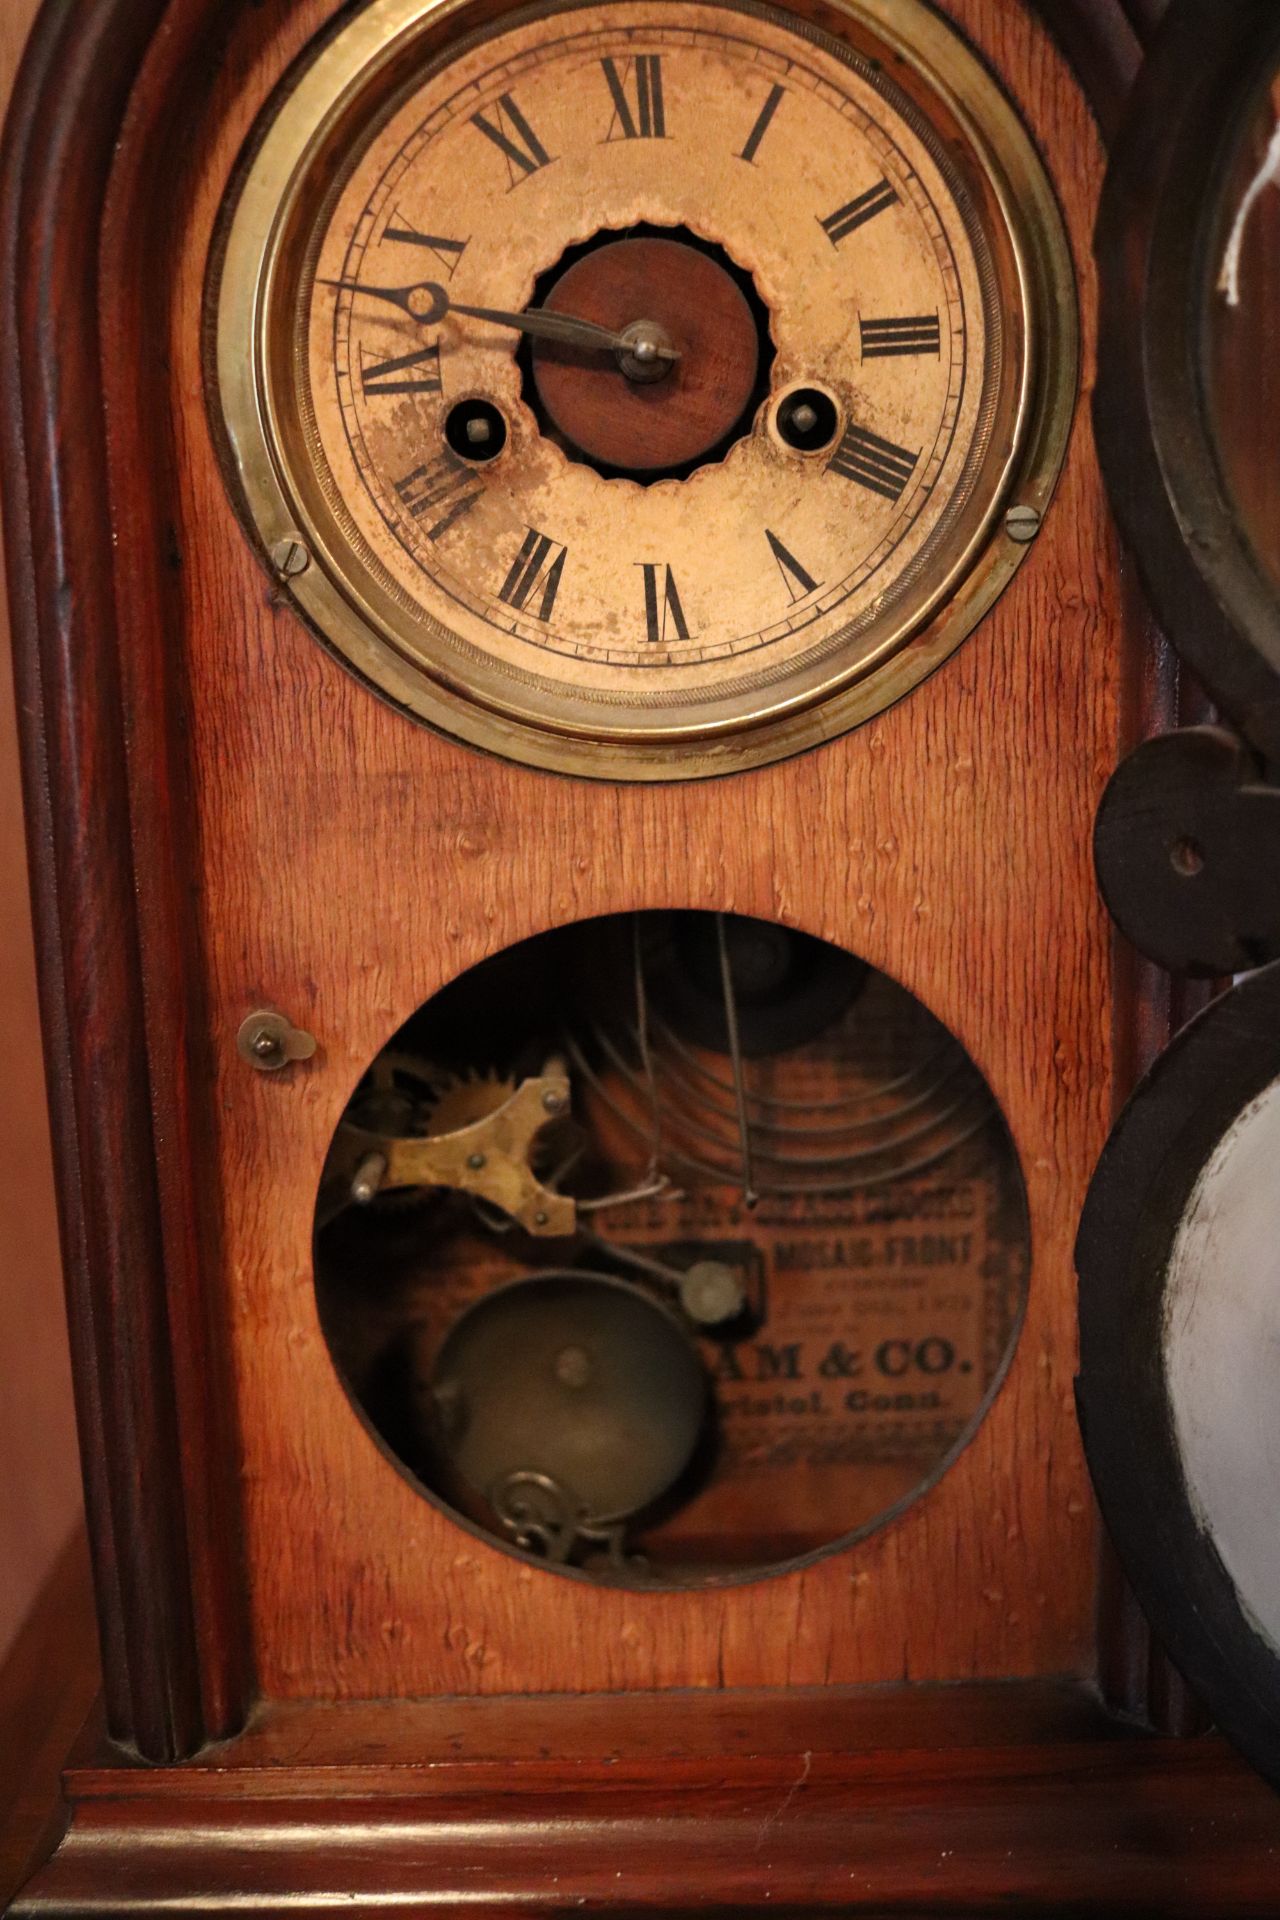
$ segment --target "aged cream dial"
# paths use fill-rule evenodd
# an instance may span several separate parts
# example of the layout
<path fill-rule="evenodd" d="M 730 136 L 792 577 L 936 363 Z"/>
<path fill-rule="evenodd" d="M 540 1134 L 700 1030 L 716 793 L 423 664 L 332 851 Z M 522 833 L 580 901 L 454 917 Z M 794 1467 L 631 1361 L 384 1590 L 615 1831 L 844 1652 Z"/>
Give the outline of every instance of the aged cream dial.
<path fill-rule="evenodd" d="M 1055 477 L 1075 373 L 1069 283 L 1053 200 L 1010 110 L 952 33 L 920 7 L 862 0 L 836 16 L 839 41 L 792 14 L 674 0 L 524 10 L 467 35 L 463 18 L 417 0 L 379 0 L 323 50 L 266 131 L 232 222 L 220 291 L 218 379 L 248 509 L 302 607 L 350 662 L 394 699 L 451 732 L 536 763 L 645 778 L 711 772 L 768 759 L 844 728 L 895 699 L 958 643 L 1021 557 L 1002 512 L 1015 501 L 1032 527 Z"/>

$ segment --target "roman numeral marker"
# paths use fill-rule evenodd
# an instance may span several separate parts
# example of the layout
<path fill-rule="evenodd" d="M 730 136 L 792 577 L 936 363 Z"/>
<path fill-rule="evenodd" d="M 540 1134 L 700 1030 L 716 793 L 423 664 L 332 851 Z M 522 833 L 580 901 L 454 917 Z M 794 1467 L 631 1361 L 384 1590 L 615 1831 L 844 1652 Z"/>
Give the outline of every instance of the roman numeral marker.
<path fill-rule="evenodd" d="M 567 549 L 536 529 L 530 528 L 500 591 L 499 600 L 520 612 L 538 587 L 542 589 L 541 606 L 534 616 L 545 623 L 551 617 L 567 554 Z"/>
<path fill-rule="evenodd" d="M 438 343 L 405 355 L 371 363 L 366 360 L 364 347 L 360 349 L 362 387 L 365 396 L 416 393 L 440 393 L 442 389 L 440 366 L 440 347 Z M 413 371 L 419 368 L 427 369 L 419 374 Z"/>
<path fill-rule="evenodd" d="M 895 503 L 900 499 L 913 474 L 920 456 L 851 423 L 846 429 L 835 451 L 828 462 L 828 469 Z"/>
<path fill-rule="evenodd" d="M 501 152 L 507 165 L 510 191 L 541 168 L 551 163 L 551 159 L 510 94 L 504 93 L 498 99 L 496 124 L 479 111 L 471 116 L 471 121 Z"/>
<path fill-rule="evenodd" d="M 862 194 L 822 219 L 820 223 L 834 246 L 899 200 L 898 192 L 884 179 Z"/>
<path fill-rule="evenodd" d="M 442 506 L 447 507 L 443 516 L 427 529 L 429 539 L 435 541 L 482 498 L 483 488 L 475 484 L 476 472 L 447 449 L 441 456 L 418 467 L 395 484 L 395 490 L 413 518 L 420 519 Z"/>
<path fill-rule="evenodd" d="M 744 146 L 737 157 L 751 164 L 784 95 L 785 90 L 781 84 L 775 84 L 768 95 Z"/>
<path fill-rule="evenodd" d="M 638 563 L 643 569 L 646 628 L 646 641 L 652 645 L 666 644 L 669 620 L 676 638 L 686 642 L 689 638 L 689 630 L 685 619 L 673 574 L 669 566 L 660 566 L 656 563 Z M 662 589 L 659 593 L 658 577 L 660 570 L 663 576 Z"/>
<path fill-rule="evenodd" d="M 411 245 L 428 250 L 433 254 L 450 279 L 468 242 L 441 236 L 425 234 L 412 227 L 401 223 L 401 216 L 396 212 L 384 231 L 383 239 L 400 244 Z"/>
<path fill-rule="evenodd" d="M 606 142 L 616 139 L 615 128 L 620 128 L 622 138 L 666 138 L 662 88 L 661 59 L 660 55 L 639 55 L 625 63 L 621 72 L 613 58 L 603 58 L 601 64 L 613 103 L 614 110 L 606 136 Z M 633 86 L 635 95 L 635 112 L 628 96 L 628 81 Z"/>
<path fill-rule="evenodd" d="M 940 355 L 940 319 L 935 314 L 866 320 L 859 316 L 862 360 L 879 357 Z"/>
<path fill-rule="evenodd" d="M 790 600 L 794 604 L 811 592 L 819 585 L 796 558 L 788 550 L 776 534 L 766 528 L 765 534 Z"/>

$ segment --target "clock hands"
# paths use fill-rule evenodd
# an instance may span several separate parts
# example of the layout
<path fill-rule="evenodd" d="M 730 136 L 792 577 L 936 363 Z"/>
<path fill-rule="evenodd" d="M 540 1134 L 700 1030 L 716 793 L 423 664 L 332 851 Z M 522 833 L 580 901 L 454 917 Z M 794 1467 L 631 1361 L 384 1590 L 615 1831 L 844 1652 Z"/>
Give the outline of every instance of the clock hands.
<path fill-rule="evenodd" d="M 625 361 L 634 362 L 634 378 L 651 378 L 681 355 L 659 327 L 644 321 L 634 322 L 619 332 L 586 319 L 538 306 L 519 312 L 452 302 L 446 289 L 437 283 L 423 282 L 400 288 L 381 287 L 351 280 L 321 278 L 316 284 L 377 298 L 394 305 L 421 326 L 432 326 L 451 313 L 514 329 L 532 337 L 592 351 L 611 351 L 624 358 L 624 371 L 632 372 Z"/>

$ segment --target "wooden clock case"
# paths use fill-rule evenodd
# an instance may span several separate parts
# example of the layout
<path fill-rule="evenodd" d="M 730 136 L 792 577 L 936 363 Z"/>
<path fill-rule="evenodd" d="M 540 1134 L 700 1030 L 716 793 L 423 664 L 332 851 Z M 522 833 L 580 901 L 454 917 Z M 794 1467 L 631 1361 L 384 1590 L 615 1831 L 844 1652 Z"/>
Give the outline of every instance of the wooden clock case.
<path fill-rule="evenodd" d="M 1105 151 L 1147 24 L 1137 0 L 949 0 L 943 9 L 992 65 L 1030 125 L 1063 202 L 1078 273 L 1086 368 L 1065 475 L 1032 557 L 969 643 L 913 696 L 847 738 L 779 766 L 710 782 L 643 788 L 552 777 L 491 760 L 408 723 L 338 668 L 275 591 L 234 514 L 209 428 L 203 314 L 210 245 L 237 155 L 271 89 L 336 10 L 331 0 L 67 0 L 43 13 L 9 127 L 3 221 L 7 526 L 47 1037 L 79 1411 L 103 1644 L 105 1705 L 67 1773 L 68 1831 L 15 1910 L 43 1914 L 496 1910 L 1228 1915 L 1274 1913 L 1280 1809 L 1216 1739 L 1156 1740 L 1196 1718 L 1109 1564 L 1075 1423 L 1073 1238 L 1089 1175 L 1120 1099 L 1170 1028 L 1169 988 L 1115 949 L 1089 864 L 1090 823 L 1102 786 L 1127 747 L 1176 716 L 1176 685 L 1122 568 L 1092 444 L 1088 406 L 1097 306 L 1089 246 Z M 789 1574 L 733 1588 L 638 1595 L 544 1576 L 462 1533 L 391 1468 L 342 1393 L 318 1327 L 309 1255 L 315 1179 L 344 1098 L 368 1059 L 422 999 L 479 958 L 543 928 L 615 909 L 697 905 L 780 919 L 847 946 L 912 987 L 964 1042 L 1002 1101 L 1029 1184 L 1034 1262 L 1028 1318 L 1006 1384 L 973 1442 L 931 1493 L 866 1541 Z M 270 1077 L 245 1067 L 235 1034 L 255 1007 L 276 1008 L 318 1036 L 316 1060 Z"/>

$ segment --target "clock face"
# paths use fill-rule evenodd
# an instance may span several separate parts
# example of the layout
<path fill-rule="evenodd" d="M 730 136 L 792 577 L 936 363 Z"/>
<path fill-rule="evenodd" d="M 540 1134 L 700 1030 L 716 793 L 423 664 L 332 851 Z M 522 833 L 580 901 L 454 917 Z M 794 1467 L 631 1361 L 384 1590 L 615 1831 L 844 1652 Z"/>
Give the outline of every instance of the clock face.
<path fill-rule="evenodd" d="M 1045 390 L 1069 392 L 1075 369 L 1060 298 L 1039 299 L 1019 216 L 1039 211 L 1041 237 L 1057 234 L 1048 192 L 1004 104 L 946 29 L 913 8 L 856 8 L 840 42 L 790 15 L 673 0 L 525 11 L 439 49 L 433 9 L 382 0 L 326 48 L 266 133 L 233 222 L 221 287 L 219 368 L 226 418 L 250 511 L 303 609 L 359 671 L 421 716 L 528 761 L 644 776 L 715 771 L 788 752 L 893 700 L 957 643 L 1024 551 L 1003 523 L 1009 505 L 1033 528 L 1062 450 L 1056 421 L 1045 430 Z M 977 127 L 946 104 L 940 65 L 959 62 L 974 100 L 1015 148 L 1024 196 L 1049 207 L 1021 207 Z M 932 69 L 873 32 L 876 11 L 916 26 Z"/>

